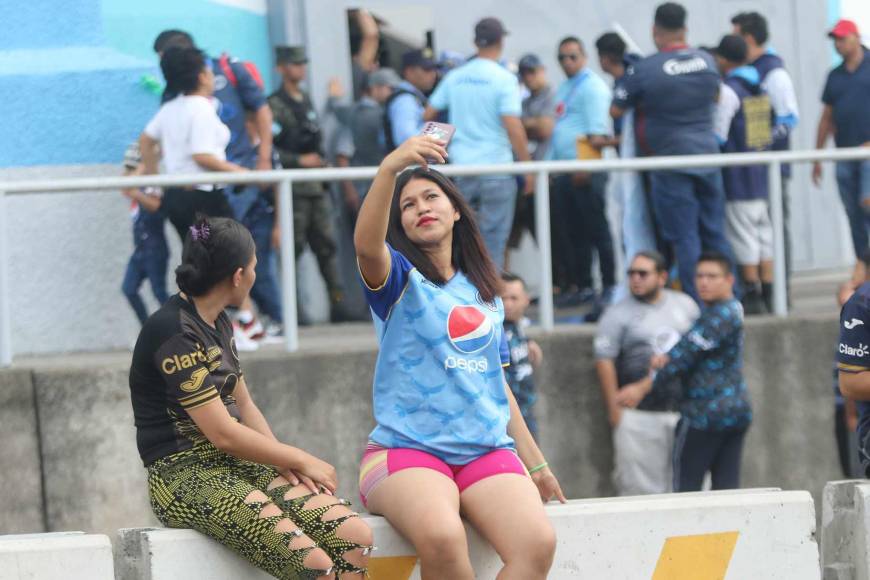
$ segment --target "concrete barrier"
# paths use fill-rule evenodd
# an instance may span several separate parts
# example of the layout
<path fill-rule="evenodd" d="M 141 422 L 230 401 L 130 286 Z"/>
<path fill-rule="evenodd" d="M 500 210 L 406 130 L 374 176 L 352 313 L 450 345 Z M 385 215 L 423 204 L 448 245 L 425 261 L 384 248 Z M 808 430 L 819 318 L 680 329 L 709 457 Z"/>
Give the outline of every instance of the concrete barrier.
<path fill-rule="evenodd" d="M 825 486 L 823 495 L 821 525 L 821 558 L 824 580 L 870 580 L 870 482 L 863 480 L 832 481 Z"/>
<path fill-rule="evenodd" d="M 546 509 L 557 531 L 558 547 L 550 579 L 597 578 L 612 580 L 720 580 L 819 580 L 820 574 L 813 502 L 808 492 L 782 492 L 775 490 L 748 490 L 740 491 L 573 501 L 566 505 L 549 504 Z M 132 529 L 120 530 L 115 570 L 118 580 L 228 580 L 242 577 L 257 580 L 267 580 L 268 576 L 253 570 L 246 562 L 217 543 L 192 530 Z M 370 564 L 371 580 L 419 580 L 419 564 L 411 546 L 393 530 L 383 518 L 368 516 L 378 548 Z M 477 579 L 493 580 L 502 564 L 497 554 L 474 530 L 469 530 L 469 546 Z"/>
<path fill-rule="evenodd" d="M 0 536 L 0 580 L 114 580 L 112 548 L 108 537 L 104 535 L 93 535 L 80 532 L 64 532 L 60 533 L 15 535 Z"/>
<path fill-rule="evenodd" d="M 0 534 L 75 529 L 111 534 L 120 528 L 157 526 L 148 503 L 145 474 L 137 455 L 127 381 L 129 353 L 113 355 L 81 355 L 57 362 L 34 361 L 32 369 L 0 372 L 0 400 L 9 395 L 9 407 L 0 406 L 0 433 L 6 441 L 20 442 L 20 453 L 0 448 L 0 488 L 21 490 L 15 494 L 28 504 L 26 514 L 6 516 L 20 507 L 0 504 Z M 819 505 L 824 483 L 841 477 L 835 449 L 832 396 L 829 387 L 837 324 L 835 316 L 781 319 L 761 318 L 747 321 L 745 370 L 754 403 L 755 421 L 749 432 L 743 462 L 743 486 L 810 490 Z M 279 438 L 329 460 L 338 470 L 341 494 L 355 499 L 359 460 L 372 425 L 371 384 L 376 347 L 373 333 L 349 326 L 336 328 L 313 348 L 291 355 L 269 350 L 244 354 L 242 362 L 250 390 Z M 594 369 L 592 347 L 593 327 L 561 326 L 553 333 L 537 335 L 548 358 L 535 380 L 541 394 L 536 409 L 540 430 L 540 444 L 568 496 L 576 498 L 613 496 L 611 435 Z M 19 380 L 21 396 L 11 397 Z M 44 490 L 40 490 L 40 473 L 44 474 Z M 795 460 L 794 449 L 800 449 L 800 461 Z M 27 481 L 15 479 L 26 472 Z"/>
<path fill-rule="evenodd" d="M 27 370 L 5 370 L 0 376 L 0 439 L 3 443 L 0 447 L 0 487 L 6 496 L 15 500 L 0 502 L 0 534 L 12 534 L 46 532 L 44 513 L 40 445 L 38 429 L 38 415 L 35 403 L 35 395 L 31 372 Z M 83 526 L 71 526 L 67 529 L 83 529 Z"/>

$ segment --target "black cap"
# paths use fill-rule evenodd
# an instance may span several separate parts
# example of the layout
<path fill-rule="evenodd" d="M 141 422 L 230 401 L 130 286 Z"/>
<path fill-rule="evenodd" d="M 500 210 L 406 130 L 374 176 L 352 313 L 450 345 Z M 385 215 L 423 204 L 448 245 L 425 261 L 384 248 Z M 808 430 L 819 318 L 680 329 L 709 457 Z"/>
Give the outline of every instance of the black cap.
<path fill-rule="evenodd" d="M 721 40 L 718 46 L 714 49 L 714 53 L 727 61 L 734 63 L 741 64 L 745 63 L 747 58 L 747 47 L 746 43 L 742 37 L 737 35 L 725 35 Z"/>
<path fill-rule="evenodd" d="M 306 64 L 308 60 L 303 46 L 275 46 L 275 59 L 277 64 Z"/>
<path fill-rule="evenodd" d="M 438 67 L 435 60 L 433 51 L 429 48 L 422 49 L 409 51 L 403 54 L 401 60 L 401 65 L 402 69 L 415 66 L 420 67 L 426 70 L 433 70 Z"/>
<path fill-rule="evenodd" d="M 518 69 L 520 73 L 529 72 L 533 71 L 543 66 L 542 62 L 537 55 L 529 53 L 525 55 L 519 60 Z"/>
<path fill-rule="evenodd" d="M 486 47 L 498 43 L 504 36 L 508 34 L 500 20 L 490 17 L 480 20 L 475 27 L 475 44 L 479 47 Z"/>

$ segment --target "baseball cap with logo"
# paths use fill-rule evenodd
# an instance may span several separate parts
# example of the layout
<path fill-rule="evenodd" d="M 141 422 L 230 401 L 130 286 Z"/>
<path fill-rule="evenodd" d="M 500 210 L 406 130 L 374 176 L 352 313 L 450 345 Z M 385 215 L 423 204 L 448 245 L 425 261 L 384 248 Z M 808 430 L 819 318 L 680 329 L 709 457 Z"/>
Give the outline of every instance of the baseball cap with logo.
<path fill-rule="evenodd" d="M 475 44 L 479 47 L 486 47 L 498 43 L 504 36 L 508 35 L 508 31 L 504 27 L 500 20 L 490 17 L 480 20 L 475 27 Z"/>
<path fill-rule="evenodd" d="M 859 31 L 857 25 L 854 21 L 846 19 L 840 19 L 829 32 L 828 36 L 832 38 L 843 38 L 852 35 L 859 36 Z"/>

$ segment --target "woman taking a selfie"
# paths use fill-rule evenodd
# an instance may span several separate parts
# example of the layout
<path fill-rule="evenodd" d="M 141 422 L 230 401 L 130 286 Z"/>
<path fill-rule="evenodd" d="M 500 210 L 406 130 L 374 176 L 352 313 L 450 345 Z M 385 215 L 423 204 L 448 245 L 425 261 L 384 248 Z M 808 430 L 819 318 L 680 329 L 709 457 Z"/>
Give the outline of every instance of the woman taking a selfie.
<path fill-rule="evenodd" d="M 420 559 L 423 579 L 469 580 L 474 577 L 460 513 L 495 547 L 505 565 L 498 579 L 541 580 L 547 577 L 555 550 L 555 534 L 541 502 L 555 496 L 564 501 L 559 485 L 529 432 L 501 369 L 510 360 L 502 328 L 503 306 L 497 295 L 499 277 L 485 248 L 472 211 L 449 179 L 427 167 L 427 161 L 443 163 L 447 156 L 444 142 L 427 135 L 411 138 L 384 159 L 359 213 L 354 240 L 359 266 L 381 344 L 374 377 L 375 427 L 361 466 L 360 495 L 370 511 L 382 515 L 413 544 Z M 423 167 L 404 171 L 414 163 Z"/>
<path fill-rule="evenodd" d="M 202 218 L 191 227 L 184 244 L 182 264 L 175 270 L 180 293 L 173 296 L 144 325 L 134 349 L 130 382 L 139 451 L 148 474 L 149 494 L 155 515 L 166 527 L 191 528 L 212 537 L 276 578 L 290 580 L 363 578 L 373 537 L 368 526 L 346 507 L 349 503 L 333 496 L 338 484 L 333 466 L 297 448 L 279 442 L 250 396 L 234 344 L 232 326 L 224 308 L 241 304 L 254 284 L 256 259 L 253 238 L 242 225 L 228 218 Z"/>

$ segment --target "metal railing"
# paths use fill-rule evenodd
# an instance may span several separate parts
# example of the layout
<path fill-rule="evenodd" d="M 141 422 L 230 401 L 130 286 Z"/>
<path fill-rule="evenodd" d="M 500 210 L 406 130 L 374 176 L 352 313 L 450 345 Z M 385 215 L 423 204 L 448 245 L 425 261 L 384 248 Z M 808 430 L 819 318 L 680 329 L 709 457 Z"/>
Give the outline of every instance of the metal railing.
<path fill-rule="evenodd" d="M 541 327 L 551 331 L 554 326 L 552 286 L 549 175 L 559 173 L 638 171 L 722 167 L 767 164 L 771 212 L 774 234 L 774 312 L 778 317 L 787 315 L 784 229 L 782 203 L 781 167 L 783 163 L 860 160 L 870 160 L 870 147 L 843 149 L 656 157 L 632 159 L 519 162 L 493 165 L 445 165 L 437 169 L 450 176 L 519 175 L 536 174 L 535 204 L 537 236 L 541 265 L 539 308 Z M 181 176 L 108 177 L 0 182 L 0 367 L 9 366 L 12 360 L 11 327 L 9 301 L 7 218 L 6 200 L 8 196 L 32 193 L 114 190 L 133 187 L 149 187 L 189 186 L 206 183 L 243 184 L 252 182 L 252 173 L 207 173 Z M 298 351 L 294 238 L 292 214 L 292 183 L 297 182 L 373 179 L 377 167 L 341 168 L 274 170 L 255 173 L 256 183 L 277 184 L 281 227 L 282 295 L 286 351 Z"/>

